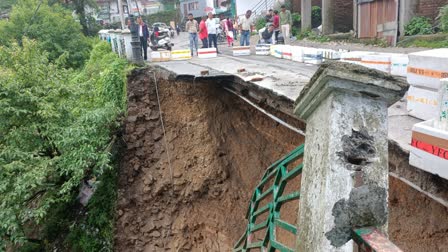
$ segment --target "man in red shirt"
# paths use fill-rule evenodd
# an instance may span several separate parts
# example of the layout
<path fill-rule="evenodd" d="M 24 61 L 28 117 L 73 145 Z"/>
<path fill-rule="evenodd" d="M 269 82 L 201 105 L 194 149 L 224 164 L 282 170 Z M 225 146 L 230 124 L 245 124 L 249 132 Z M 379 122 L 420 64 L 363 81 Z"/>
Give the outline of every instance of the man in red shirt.
<path fill-rule="evenodd" d="M 278 12 L 276 9 L 274 12 L 273 20 L 274 30 L 275 38 L 275 42 L 273 43 L 277 43 L 278 39 L 278 35 L 280 31 L 280 18 L 278 14 Z"/>
<path fill-rule="evenodd" d="M 203 47 L 201 48 L 208 48 L 209 43 L 208 42 L 208 34 L 207 27 L 205 22 L 207 18 L 206 16 L 203 16 L 199 25 L 199 37 L 201 40 L 203 44 Z"/>

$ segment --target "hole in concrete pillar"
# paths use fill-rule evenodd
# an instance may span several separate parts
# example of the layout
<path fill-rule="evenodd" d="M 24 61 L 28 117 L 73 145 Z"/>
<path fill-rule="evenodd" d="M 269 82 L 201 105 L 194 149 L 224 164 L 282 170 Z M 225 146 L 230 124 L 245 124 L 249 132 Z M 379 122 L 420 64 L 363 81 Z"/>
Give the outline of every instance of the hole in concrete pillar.
<path fill-rule="evenodd" d="M 348 136 L 346 135 L 342 137 L 343 149 L 342 157 L 344 158 L 345 162 L 355 165 L 359 166 L 360 165 L 364 165 L 370 163 L 370 160 L 375 157 L 376 151 L 374 145 L 374 141 L 373 137 L 368 134 L 367 129 L 363 128 L 360 131 L 352 130 L 352 135 Z"/>
<path fill-rule="evenodd" d="M 367 92 L 361 91 L 360 93 L 373 98 L 379 98 L 380 96 L 376 94 L 374 94 Z"/>

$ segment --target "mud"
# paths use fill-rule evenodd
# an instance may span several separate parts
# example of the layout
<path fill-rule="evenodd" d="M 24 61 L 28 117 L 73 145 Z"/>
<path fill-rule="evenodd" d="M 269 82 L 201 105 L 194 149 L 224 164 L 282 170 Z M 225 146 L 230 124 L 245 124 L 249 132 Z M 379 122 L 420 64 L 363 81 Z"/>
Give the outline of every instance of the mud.
<path fill-rule="evenodd" d="M 128 95 L 129 105 L 124 138 L 128 146 L 121 167 L 118 198 L 115 247 L 117 251 L 229 251 L 246 227 L 245 215 L 252 192 L 267 167 L 303 142 L 302 137 L 278 124 L 223 89 L 219 85 L 195 83 L 158 81 L 161 104 L 166 131 L 166 137 L 163 133 L 153 78 L 151 74 L 144 70 L 136 70 L 131 75 L 128 82 Z M 167 140 L 170 164 L 165 146 Z"/>
<path fill-rule="evenodd" d="M 444 252 L 448 251 L 448 209 L 421 193 L 415 190 L 396 178 L 390 176 L 389 203 L 389 234 L 390 238 L 398 247 L 404 251 L 413 252 Z"/>
<path fill-rule="evenodd" d="M 129 76 L 128 89 L 129 106 L 124 138 L 127 145 L 120 171 L 115 247 L 115 251 L 229 251 L 247 227 L 245 216 L 250 198 L 266 167 L 302 143 L 302 137 L 278 124 L 223 89 L 222 84 L 161 81 L 159 77 L 158 82 L 166 134 L 162 130 L 153 76 L 146 70 L 136 70 Z M 391 177 L 389 195 L 389 238 L 405 251 L 448 251 L 448 210 L 444 207 L 397 179 Z M 407 170 L 407 157 L 390 148 L 390 171 Z M 289 205 L 281 209 L 281 216 L 290 223 L 296 222 L 297 207 Z M 446 191 L 439 187 L 428 187 L 434 183 L 427 183 L 429 192 L 445 196 Z M 293 246 L 295 237 L 287 237 L 279 233 L 279 240 L 285 244 Z M 277 110 L 271 112 L 292 124 L 296 124 L 293 119 Z M 165 147 L 165 140 L 168 145 L 168 153 Z"/>

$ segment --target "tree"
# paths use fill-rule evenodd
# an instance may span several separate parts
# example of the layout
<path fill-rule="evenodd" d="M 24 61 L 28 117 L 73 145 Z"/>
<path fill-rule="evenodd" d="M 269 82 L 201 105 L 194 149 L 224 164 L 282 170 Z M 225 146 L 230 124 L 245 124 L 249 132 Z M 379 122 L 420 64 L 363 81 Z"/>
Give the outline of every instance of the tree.
<path fill-rule="evenodd" d="M 81 24 L 84 35 L 89 36 L 95 35 L 96 34 L 92 34 L 92 29 L 89 28 L 93 25 L 91 21 L 95 22 L 90 16 L 86 15 L 86 9 L 88 8 L 93 9 L 97 9 L 98 7 L 95 1 L 93 0 L 73 0 L 72 2 L 74 10 L 78 14 L 80 23 Z"/>
<path fill-rule="evenodd" d="M 53 205 L 73 201 L 73 194 L 85 178 L 97 177 L 110 168 L 110 142 L 114 131 L 118 126 L 117 118 L 125 109 L 125 83 L 124 70 L 127 63 L 112 53 L 108 44 L 100 44 L 93 52 L 89 62 L 80 74 L 62 67 L 67 59 L 67 53 L 52 62 L 48 58 L 49 54 L 39 48 L 38 43 L 24 38 L 20 47 L 16 42 L 7 47 L 0 47 L 0 118 L 0 193 L 0 251 L 5 246 L 4 242 L 22 244 L 29 239 L 40 240 L 34 235 Z"/>
<path fill-rule="evenodd" d="M 58 4 L 49 5 L 47 0 L 19 0 L 18 4 L 13 7 L 9 21 L 0 21 L 0 45 L 9 45 L 14 42 L 21 42 L 23 36 L 34 39 L 38 42 L 37 46 L 41 49 L 47 51 L 49 59 L 53 62 L 63 54 L 68 52 L 68 57 L 66 63 L 68 67 L 80 67 L 88 57 L 90 48 L 88 41 L 81 32 L 81 27 L 73 18 L 70 12 L 62 7 Z"/>

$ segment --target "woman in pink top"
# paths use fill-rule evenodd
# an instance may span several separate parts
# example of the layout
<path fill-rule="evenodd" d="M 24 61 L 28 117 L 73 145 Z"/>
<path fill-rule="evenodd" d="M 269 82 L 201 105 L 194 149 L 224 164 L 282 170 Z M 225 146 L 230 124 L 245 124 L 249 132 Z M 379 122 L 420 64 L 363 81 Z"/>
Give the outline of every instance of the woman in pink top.
<path fill-rule="evenodd" d="M 224 23 L 225 23 L 225 27 L 226 35 L 229 47 L 232 46 L 233 46 L 234 36 L 234 34 L 233 29 L 234 31 L 233 23 L 230 18 L 227 18 Z"/>
<path fill-rule="evenodd" d="M 209 43 L 208 42 L 208 34 L 207 27 L 205 22 L 207 18 L 206 16 L 203 16 L 201 21 L 199 25 L 199 37 L 201 40 L 203 44 L 203 47 L 201 48 L 208 48 Z"/>

